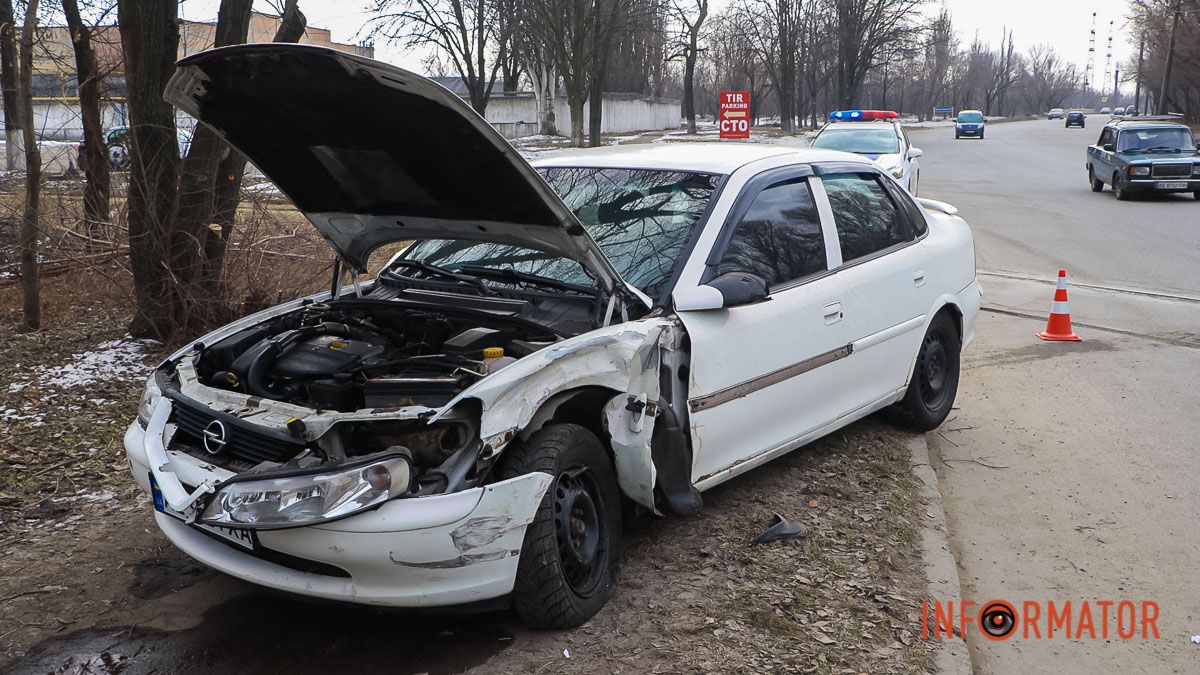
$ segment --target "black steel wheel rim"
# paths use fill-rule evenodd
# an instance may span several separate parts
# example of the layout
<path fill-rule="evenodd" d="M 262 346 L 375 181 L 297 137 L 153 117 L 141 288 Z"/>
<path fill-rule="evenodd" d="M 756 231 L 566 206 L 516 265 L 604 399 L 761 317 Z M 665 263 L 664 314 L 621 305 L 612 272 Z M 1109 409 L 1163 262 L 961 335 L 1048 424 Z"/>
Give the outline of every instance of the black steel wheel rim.
<path fill-rule="evenodd" d="M 939 410 L 949 392 L 950 366 L 949 354 L 945 342 L 939 332 L 935 331 L 927 335 L 924 341 L 918 365 L 918 381 L 922 402 L 931 410 Z"/>
<path fill-rule="evenodd" d="M 603 516 L 603 505 L 594 476 L 585 467 L 562 472 L 556 480 L 554 498 L 555 528 L 560 564 L 564 578 L 576 594 L 585 597 L 594 593 L 599 587 L 607 562 L 607 529 Z"/>

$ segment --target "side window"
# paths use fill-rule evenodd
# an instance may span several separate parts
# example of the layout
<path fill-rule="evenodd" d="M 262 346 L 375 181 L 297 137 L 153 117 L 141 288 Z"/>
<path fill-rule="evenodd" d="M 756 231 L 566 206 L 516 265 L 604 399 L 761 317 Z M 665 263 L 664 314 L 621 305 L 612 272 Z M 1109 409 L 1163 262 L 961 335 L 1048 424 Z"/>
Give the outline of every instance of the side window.
<path fill-rule="evenodd" d="M 1105 128 L 1102 132 L 1097 144 L 1102 147 L 1107 144 L 1113 143 L 1113 131 L 1109 128 Z"/>
<path fill-rule="evenodd" d="M 889 185 L 885 183 L 888 193 L 906 215 L 915 238 L 921 237 L 927 230 L 927 224 L 922 210 L 908 193 L 893 183 Z"/>
<path fill-rule="evenodd" d="M 820 221 L 807 181 L 801 177 L 776 183 L 760 191 L 738 223 L 718 264 L 717 275 L 737 271 L 750 272 L 763 278 L 771 288 L 827 269 L 827 261 Z"/>
<path fill-rule="evenodd" d="M 870 174 L 832 174 L 822 178 L 833 212 L 844 262 L 850 262 L 903 242 L 909 239 L 903 216 L 877 176 Z"/>

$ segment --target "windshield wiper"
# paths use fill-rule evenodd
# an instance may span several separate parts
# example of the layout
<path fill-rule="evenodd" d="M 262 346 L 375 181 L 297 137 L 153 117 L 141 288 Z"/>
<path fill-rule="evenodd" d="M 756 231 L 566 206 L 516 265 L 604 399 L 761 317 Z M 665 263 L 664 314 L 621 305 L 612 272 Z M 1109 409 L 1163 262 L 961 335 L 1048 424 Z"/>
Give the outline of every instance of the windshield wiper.
<path fill-rule="evenodd" d="M 1180 152 L 1183 150 L 1179 148 L 1167 146 L 1156 146 L 1144 149 L 1143 151 L 1148 153 L 1159 152 Z"/>
<path fill-rule="evenodd" d="M 482 281 L 474 277 L 454 272 L 422 261 L 405 259 L 398 259 L 393 262 L 393 266 L 401 266 L 414 268 L 429 274 L 435 275 L 469 284 L 477 288 L 484 295 L 495 295 L 495 291 L 489 287 Z"/>
<path fill-rule="evenodd" d="M 515 280 L 543 286 L 576 292 L 595 297 L 599 294 L 598 290 L 590 286 L 566 282 L 530 273 L 520 271 L 510 268 L 493 268 L 471 265 L 464 265 L 458 269 L 464 272 L 481 276 L 489 276 L 509 280 Z"/>

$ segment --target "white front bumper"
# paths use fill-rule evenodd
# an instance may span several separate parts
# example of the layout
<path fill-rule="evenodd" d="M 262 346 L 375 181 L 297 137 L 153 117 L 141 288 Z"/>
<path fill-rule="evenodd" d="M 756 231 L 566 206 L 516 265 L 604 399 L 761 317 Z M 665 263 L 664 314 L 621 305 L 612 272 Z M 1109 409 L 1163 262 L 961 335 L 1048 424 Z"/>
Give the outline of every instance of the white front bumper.
<path fill-rule="evenodd" d="M 376 605 L 403 607 L 450 606 L 495 598 L 511 593 L 525 531 L 553 478 L 546 473 L 532 473 L 494 484 L 453 494 L 394 500 L 371 511 L 327 524 L 257 532 L 261 548 L 343 569 L 350 577 L 305 572 L 267 560 L 223 542 L 162 512 L 154 512 L 160 529 L 178 548 L 202 563 L 236 577 L 271 588 L 314 597 Z M 150 491 L 150 469 L 145 448 L 146 434 L 135 421 L 126 432 L 124 442 L 133 477 L 144 490 Z M 205 474 L 216 483 L 229 474 L 183 453 L 170 452 L 168 469 L 193 486 Z"/>

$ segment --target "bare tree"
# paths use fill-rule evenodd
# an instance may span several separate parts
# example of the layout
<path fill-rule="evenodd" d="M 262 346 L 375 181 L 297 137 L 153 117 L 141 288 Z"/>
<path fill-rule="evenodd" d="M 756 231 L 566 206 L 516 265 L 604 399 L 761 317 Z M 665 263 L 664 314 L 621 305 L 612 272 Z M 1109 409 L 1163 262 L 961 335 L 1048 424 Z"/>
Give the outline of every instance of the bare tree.
<path fill-rule="evenodd" d="M 247 162 L 246 156 L 230 147 L 220 161 L 214 175 L 212 223 L 217 227 L 202 229 L 204 256 L 200 285 L 214 293 L 223 267 L 226 250 L 235 226 L 236 216 L 241 197 L 241 186 Z M 280 23 L 273 38 L 274 43 L 297 43 L 304 34 L 307 26 L 306 16 L 299 9 L 297 0 L 286 0 L 280 12 Z"/>
<path fill-rule="evenodd" d="M 838 103 L 847 107 L 855 105 L 867 73 L 875 64 L 876 55 L 884 45 L 901 40 L 918 30 L 913 20 L 918 15 L 916 11 L 925 0 L 833 0 L 836 19 L 836 35 L 838 43 Z"/>
<path fill-rule="evenodd" d="M 452 63 L 467 89 L 469 103 L 480 115 L 484 113 L 504 57 L 496 52 L 507 50 L 511 37 L 511 22 L 499 20 L 497 0 L 375 0 L 371 9 L 379 16 L 373 21 L 376 33 L 415 48 L 431 48 Z"/>
<path fill-rule="evenodd" d="M 1074 66 L 1066 62 L 1049 44 L 1039 44 L 1031 47 L 1026 58 L 1027 68 L 1022 81 L 1025 97 L 1031 111 L 1043 111 L 1051 107 L 1062 105 L 1064 100 L 1079 89 L 1080 78 Z"/>
<path fill-rule="evenodd" d="M 40 294 L 38 272 L 38 236 L 40 208 L 41 158 L 33 126 L 32 76 L 33 64 L 33 48 L 37 24 L 38 0 L 28 0 L 20 46 L 21 113 L 26 171 L 26 198 L 21 228 L 21 271 L 23 294 L 23 309 L 24 329 L 33 330 L 40 328 Z"/>
<path fill-rule="evenodd" d="M 95 239 L 110 220 L 110 202 L 111 166 L 105 150 L 100 101 L 101 76 L 92 44 L 92 28 L 84 23 L 81 17 L 77 0 L 61 0 L 67 26 L 70 32 L 74 51 L 84 143 L 80 166 L 86 177 L 83 198 L 84 214 L 83 218 L 84 230 L 90 240 Z"/>
<path fill-rule="evenodd" d="M 683 114 L 687 124 L 687 133 L 696 134 L 695 89 L 694 85 L 696 65 L 699 56 L 701 31 L 708 14 L 709 0 L 672 0 L 672 9 L 675 19 L 681 27 L 678 43 L 678 55 L 684 59 L 683 88 Z"/>
<path fill-rule="evenodd" d="M 20 114 L 18 62 L 16 28 L 12 0 L 0 0 L 0 84 L 3 94 L 3 108 L 6 130 L 5 138 L 6 144 L 6 169 L 11 171 L 16 169 L 17 157 L 21 152 L 22 143 L 21 139 Z"/>

